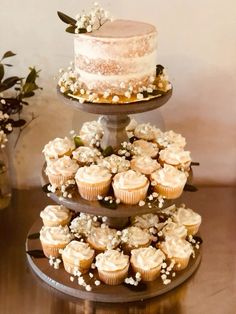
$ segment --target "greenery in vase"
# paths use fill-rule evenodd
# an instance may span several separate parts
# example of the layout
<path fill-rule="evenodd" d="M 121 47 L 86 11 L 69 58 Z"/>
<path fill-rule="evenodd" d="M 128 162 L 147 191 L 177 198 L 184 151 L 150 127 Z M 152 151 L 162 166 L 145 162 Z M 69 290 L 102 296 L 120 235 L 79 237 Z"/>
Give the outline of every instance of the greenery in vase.
<path fill-rule="evenodd" d="M 15 76 L 5 77 L 6 67 L 12 67 L 12 65 L 6 62 L 6 58 L 7 59 L 16 55 L 16 54 L 10 51 L 5 52 L 0 60 L 0 147 L 4 148 L 7 141 L 7 135 L 11 133 L 15 128 L 20 128 L 20 130 L 27 125 L 26 120 L 21 118 L 21 114 L 24 106 L 30 105 L 29 104 L 27 99 L 35 95 L 35 91 L 42 88 L 37 85 L 36 81 L 39 76 L 39 71 L 36 70 L 35 67 L 30 67 L 28 75 L 24 77 Z"/>

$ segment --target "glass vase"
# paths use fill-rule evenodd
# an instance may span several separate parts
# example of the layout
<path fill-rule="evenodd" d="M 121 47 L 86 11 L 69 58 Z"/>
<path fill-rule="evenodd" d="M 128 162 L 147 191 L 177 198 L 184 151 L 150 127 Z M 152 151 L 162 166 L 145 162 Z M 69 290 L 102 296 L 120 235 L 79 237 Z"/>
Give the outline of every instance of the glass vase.
<path fill-rule="evenodd" d="M 11 185 L 10 180 L 9 167 L 8 156 L 5 148 L 1 148 L 0 151 L 0 210 L 5 208 L 9 206 L 11 201 Z"/>

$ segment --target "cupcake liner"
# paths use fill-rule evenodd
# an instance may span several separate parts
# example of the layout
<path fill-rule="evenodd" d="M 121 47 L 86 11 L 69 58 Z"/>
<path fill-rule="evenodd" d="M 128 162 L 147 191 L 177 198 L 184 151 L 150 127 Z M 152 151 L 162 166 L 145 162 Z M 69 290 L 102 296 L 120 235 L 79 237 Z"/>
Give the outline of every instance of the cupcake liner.
<path fill-rule="evenodd" d="M 56 187 L 58 187 L 64 184 L 69 180 L 74 179 L 74 176 L 72 175 L 68 176 L 64 176 L 60 174 L 56 175 L 48 173 L 47 173 L 50 184 Z"/>
<path fill-rule="evenodd" d="M 65 270 L 69 273 L 72 274 L 74 274 L 74 271 L 77 270 L 81 272 L 83 274 L 88 272 L 91 265 L 93 261 L 94 257 L 94 254 L 91 258 L 78 261 L 77 259 L 76 263 L 73 259 L 69 259 L 62 255 L 62 258 Z"/>
<path fill-rule="evenodd" d="M 177 257 L 172 257 L 172 260 L 176 261 L 175 262 L 175 264 L 173 268 L 175 271 L 179 271 L 185 269 L 188 265 L 190 257 L 191 256 L 183 258 Z"/>
<path fill-rule="evenodd" d="M 134 271 L 135 272 L 139 272 L 141 275 L 141 279 L 144 281 L 152 281 L 158 278 L 160 274 L 161 266 L 158 266 L 154 268 L 147 270 L 145 270 L 139 267 L 135 266 L 133 262 L 131 257 L 131 264 Z"/>
<path fill-rule="evenodd" d="M 186 227 L 187 231 L 187 235 L 193 235 L 197 234 L 198 231 L 200 226 L 200 223 L 192 225 L 183 225 Z"/>
<path fill-rule="evenodd" d="M 118 285 L 122 283 L 127 276 L 129 267 L 129 263 L 124 269 L 115 271 L 105 271 L 98 269 L 98 273 L 100 280 L 104 282 L 105 284 L 112 285 Z"/>
<path fill-rule="evenodd" d="M 134 205 L 139 203 L 139 201 L 144 200 L 147 194 L 149 184 L 148 182 L 145 186 L 137 189 L 131 190 L 124 190 L 120 189 L 114 184 L 113 183 L 113 188 L 115 196 L 118 200 L 119 198 L 121 202 L 125 204 Z"/>
<path fill-rule="evenodd" d="M 78 188 L 80 194 L 82 198 L 87 199 L 85 200 L 93 201 L 97 200 L 98 195 L 104 196 L 107 195 L 108 192 L 110 187 L 110 180 L 106 182 L 103 182 L 95 184 L 89 184 L 84 182 L 80 182 L 77 178 L 76 181 Z"/>
<path fill-rule="evenodd" d="M 122 243 L 122 248 L 125 254 L 129 254 L 133 249 L 143 248 L 147 247 L 151 244 L 151 240 L 150 239 L 147 243 L 138 245 L 135 246 L 128 243 Z"/>
<path fill-rule="evenodd" d="M 182 194 L 184 186 L 173 187 L 169 187 L 161 185 L 162 184 L 158 184 L 154 186 L 154 190 L 161 195 L 167 199 L 175 199 L 179 197 Z"/>
<path fill-rule="evenodd" d="M 60 256 L 59 250 L 65 248 L 65 246 L 68 244 L 65 244 L 51 245 L 47 243 L 45 243 L 41 241 L 43 251 L 45 256 L 49 258 L 52 257 L 56 258 Z"/>

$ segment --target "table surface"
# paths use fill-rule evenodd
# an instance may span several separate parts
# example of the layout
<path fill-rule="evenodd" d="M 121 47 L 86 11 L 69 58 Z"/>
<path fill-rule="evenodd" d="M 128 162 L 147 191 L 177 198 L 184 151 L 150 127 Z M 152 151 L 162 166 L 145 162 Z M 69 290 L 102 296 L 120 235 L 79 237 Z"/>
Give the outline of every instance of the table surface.
<path fill-rule="evenodd" d="M 25 252 L 25 240 L 29 229 L 38 216 L 40 211 L 48 204 L 53 202 L 39 189 L 14 191 L 11 207 L 0 211 L 0 314 L 33 314 L 82 313 L 87 314 L 126 313 L 135 314 L 150 313 L 193 314 L 198 313 L 231 314 L 235 313 L 236 303 L 236 242 L 234 237 L 236 218 L 236 187 L 201 187 L 197 193 L 185 192 L 184 199 L 186 205 L 194 209 L 202 215 L 203 221 L 201 228 L 201 234 L 204 241 L 202 262 L 198 270 L 190 279 L 180 286 L 167 294 L 146 301 L 122 304 L 97 303 L 85 300 L 74 299 L 50 287 L 33 274 L 27 262 Z"/>

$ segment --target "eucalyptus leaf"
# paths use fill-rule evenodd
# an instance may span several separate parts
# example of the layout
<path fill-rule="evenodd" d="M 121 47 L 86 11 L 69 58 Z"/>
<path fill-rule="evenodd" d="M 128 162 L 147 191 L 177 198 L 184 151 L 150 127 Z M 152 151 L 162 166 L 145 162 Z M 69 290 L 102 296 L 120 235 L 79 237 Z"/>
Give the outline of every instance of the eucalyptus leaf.
<path fill-rule="evenodd" d="M 157 76 L 163 73 L 164 67 L 162 65 L 158 64 L 157 66 L 156 64 L 156 76 Z"/>
<path fill-rule="evenodd" d="M 192 166 L 199 166 L 201 164 L 198 162 L 193 162 L 192 160 L 191 165 Z"/>
<path fill-rule="evenodd" d="M 87 33 L 87 30 L 84 28 L 79 28 L 79 33 Z"/>
<path fill-rule="evenodd" d="M 71 33 L 73 33 L 74 35 L 76 27 L 71 25 L 66 28 L 66 32 Z"/>
<path fill-rule="evenodd" d="M 16 54 L 11 51 L 7 51 L 7 53 L 6 51 L 2 57 L 2 60 L 6 58 L 12 57 L 16 55 Z"/>
<path fill-rule="evenodd" d="M 23 119 L 18 119 L 20 120 L 13 120 L 12 126 L 15 127 L 21 127 L 25 125 L 26 123 L 27 122 Z"/>
<path fill-rule="evenodd" d="M 42 250 L 29 250 L 31 251 L 26 251 L 26 253 L 32 257 L 37 258 L 45 258 L 45 256 Z"/>
<path fill-rule="evenodd" d="M 8 67 L 12 67 L 14 65 L 4 63 L 4 65 Z"/>
<path fill-rule="evenodd" d="M 11 76 L 13 77 L 10 77 L 6 79 L 3 81 L 2 82 L 0 85 L 0 92 L 4 91 L 5 90 L 9 89 L 14 86 L 17 82 L 21 80 L 22 79 L 16 76 Z"/>
<path fill-rule="evenodd" d="M 82 140 L 79 136 L 75 136 L 74 138 L 74 142 L 76 147 L 77 148 L 81 146 L 84 146 L 84 144 Z"/>
<path fill-rule="evenodd" d="M 103 150 L 102 155 L 105 157 L 107 157 L 113 154 L 114 154 L 114 150 L 112 146 L 109 146 L 107 147 Z"/>
<path fill-rule="evenodd" d="M 3 64 L 0 64 L 0 82 L 1 82 L 4 76 L 4 68 Z"/>
<path fill-rule="evenodd" d="M 28 93 L 24 93 L 22 97 L 23 98 L 28 98 L 33 96 L 36 94 L 33 92 L 26 92 Z"/>
<path fill-rule="evenodd" d="M 69 16 L 59 11 L 57 13 L 59 17 L 64 23 L 72 25 L 75 25 L 77 21 Z"/>
<path fill-rule="evenodd" d="M 26 79 L 26 83 L 34 83 L 37 77 L 37 73 L 35 69 L 36 68 L 32 68 L 30 71 L 30 73 L 28 75 Z"/>

